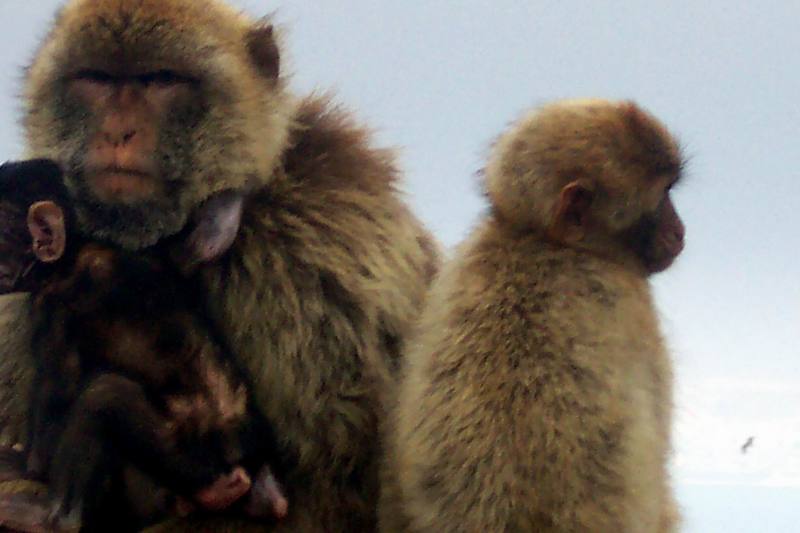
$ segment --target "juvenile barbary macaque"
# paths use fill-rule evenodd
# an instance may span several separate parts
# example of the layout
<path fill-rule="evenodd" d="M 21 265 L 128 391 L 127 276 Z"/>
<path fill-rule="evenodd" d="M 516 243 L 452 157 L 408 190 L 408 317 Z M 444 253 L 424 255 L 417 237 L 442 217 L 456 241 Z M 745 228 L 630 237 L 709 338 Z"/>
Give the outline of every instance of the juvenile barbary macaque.
<path fill-rule="evenodd" d="M 676 531 L 677 514 L 665 466 L 670 448 L 672 370 L 652 301 L 648 277 L 669 267 L 684 247 L 684 227 L 673 206 L 670 190 L 681 176 L 683 161 L 675 140 L 655 118 L 630 102 L 581 100 L 553 103 L 524 117 L 498 140 L 485 172 L 485 188 L 492 209 L 433 284 L 417 335 L 409 345 L 406 369 L 389 438 L 387 466 L 397 484 L 386 490 L 381 518 L 386 531 L 437 532 L 604 532 L 637 533 Z"/>
<path fill-rule="evenodd" d="M 381 425 L 406 335 L 420 310 L 438 262 L 435 242 L 401 200 L 393 153 L 373 146 L 367 133 L 349 115 L 318 96 L 294 98 L 281 74 L 278 37 L 269 21 L 256 20 L 217 0 L 68 0 L 27 71 L 24 120 L 29 156 L 55 159 L 66 171 L 65 181 L 75 200 L 80 231 L 131 249 L 145 248 L 181 231 L 197 207 L 216 192 L 250 190 L 242 212 L 241 229 L 229 252 L 215 262 L 201 264 L 197 275 L 212 319 L 251 384 L 256 406 L 278 437 L 279 463 L 288 467 L 283 480 L 291 506 L 288 517 L 269 529 L 285 531 L 370 531 L 375 529 Z M 0 358 L 6 376 L 31 362 L 17 353 Z M 240 531 L 244 524 L 220 521 L 200 525 L 220 531 Z M 0 420 L 14 420 L 15 404 L 0 408 Z"/>
<path fill-rule="evenodd" d="M 80 237 L 74 230 L 74 215 L 57 166 L 51 161 L 37 160 L 0 165 L 0 294 L 21 290 L 33 293 L 34 357 L 39 366 L 34 385 L 27 460 L 28 471 L 45 478 L 52 490 L 52 523 L 59 527 L 83 523 L 86 529 L 103 530 L 119 519 L 103 492 L 125 499 L 125 467 L 130 464 L 172 491 L 209 510 L 225 509 L 250 492 L 243 511 L 255 517 L 284 517 L 288 504 L 264 460 L 269 456 L 271 437 L 265 423 L 249 404 L 246 386 L 203 314 L 203 304 L 174 261 L 208 262 L 226 251 L 237 233 L 242 203 L 241 195 L 220 193 L 207 201 L 200 209 L 186 237 L 145 252 L 125 252 Z M 254 484 L 243 464 L 256 476 Z"/>

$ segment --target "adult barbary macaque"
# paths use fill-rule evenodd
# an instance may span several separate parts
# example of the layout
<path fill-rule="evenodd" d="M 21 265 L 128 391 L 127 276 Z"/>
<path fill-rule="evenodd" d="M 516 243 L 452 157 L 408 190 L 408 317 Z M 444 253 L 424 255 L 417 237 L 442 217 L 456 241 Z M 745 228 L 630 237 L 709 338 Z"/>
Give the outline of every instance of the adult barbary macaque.
<path fill-rule="evenodd" d="M 280 50 L 270 22 L 255 21 L 216 0 L 68 0 L 27 72 L 25 125 L 30 156 L 55 158 L 66 170 L 66 183 L 76 200 L 78 223 L 85 232 L 132 249 L 146 247 L 180 231 L 198 205 L 217 191 L 251 189 L 244 204 L 240 231 L 228 254 L 213 263 L 201 265 L 198 275 L 211 317 L 252 384 L 257 407 L 279 438 L 280 463 L 288 466 L 284 481 L 291 506 L 288 517 L 274 528 L 283 531 L 369 531 L 375 529 L 380 426 L 398 357 L 438 263 L 432 238 L 400 200 L 392 153 L 371 147 L 367 133 L 322 97 L 293 98 L 280 74 Z M 215 524 L 216 530 L 240 530 L 240 524 Z M 27 360 L 14 353 L 10 358 L 23 366 Z"/>
<path fill-rule="evenodd" d="M 670 532 L 676 530 L 677 515 L 665 465 L 670 448 L 672 366 L 660 333 L 647 278 L 669 267 L 683 248 L 684 228 L 674 208 L 669 191 L 681 176 L 682 160 L 676 141 L 656 119 L 632 103 L 589 100 L 557 102 L 527 115 L 498 140 L 484 175 L 491 211 L 433 284 L 418 336 L 410 343 L 388 446 L 388 471 L 395 475 L 385 495 L 381 519 L 387 531 L 439 532 Z"/>
<path fill-rule="evenodd" d="M 49 526 L 66 529 L 83 524 L 85 530 L 120 529 L 166 515 L 175 494 L 210 510 L 226 509 L 249 493 L 241 512 L 260 518 L 283 517 L 288 505 L 264 460 L 274 448 L 268 428 L 249 404 L 246 387 L 206 320 L 193 285 L 182 276 L 197 261 L 210 261 L 227 250 L 239 225 L 240 195 L 220 193 L 201 206 L 187 235 L 147 252 L 127 252 L 81 238 L 75 232 L 73 211 L 58 167 L 49 160 L 36 160 L 0 165 L 0 294 L 18 291 L 33 293 L 33 349 L 37 372 L 34 380 L 27 455 L 27 472 L 49 483 L 52 503 L 31 501 L 3 519 L 23 523 L 28 516 L 41 516 L 40 507 L 50 506 Z M 151 490 L 135 492 L 127 483 L 126 468 L 135 467 L 155 480 Z M 128 499 L 134 511 L 124 525 L 114 523 Z M 148 498 L 148 512 L 134 512 Z M 172 494 L 155 488 L 157 484 L 171 490 Z M 6 499 L 0 505 L 7 516 Z"/>

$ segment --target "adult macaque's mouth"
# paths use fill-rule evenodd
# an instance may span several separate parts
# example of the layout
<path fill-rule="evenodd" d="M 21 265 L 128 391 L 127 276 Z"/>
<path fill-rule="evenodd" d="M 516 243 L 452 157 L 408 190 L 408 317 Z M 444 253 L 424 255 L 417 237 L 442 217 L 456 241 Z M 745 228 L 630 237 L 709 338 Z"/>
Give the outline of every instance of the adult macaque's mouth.
<path fill-rule="evenodd" d="M 104 200 L 119 201 L 135 201 L 149 198 L 161 191 L 160 183 L 150 174 L 138 170 L 114 167 L 94 172 L 88 176 L 88 180 L 93 190 Z"/>

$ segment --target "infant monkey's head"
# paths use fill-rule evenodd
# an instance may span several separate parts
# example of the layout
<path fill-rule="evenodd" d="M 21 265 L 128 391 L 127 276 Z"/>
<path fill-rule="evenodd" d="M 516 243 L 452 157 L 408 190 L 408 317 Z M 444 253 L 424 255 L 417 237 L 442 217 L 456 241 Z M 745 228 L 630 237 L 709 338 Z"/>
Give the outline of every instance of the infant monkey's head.
<path fill-rule="evenodd" d="M 88 273 L 97 280 L 109 280 L 113 276 L 115 255 L 112 249 L 99 245 L 83 245 L 80 250 L 72 249 L 76 236 L 74 210 L 59 166 L 49 159 L 4 163 L 0 168 L 0 294 L 35 291 L 39 286 L 41 268 L 36 266 L 56 263 L 71 251 L 77 252 L 77 268 Z M 191 225 L 179 241 L 171 244 L 174 260 L 182 270 L 188 271 L 198 264 L 213 261 L 226 253 L 238 234 L 244 200 L 241 192 L 223 191 L 208 199 L 194 214 Z"/>
<path fill-rule="evenodd" d="M 74 223 L 60 169 L 54 162 L 47 160 L 31 160 L 22 162 L 7 163 L 0 166 L 0 293 L 31 291 L 35 284 L 36 265 L 54 263 L 63 257 L 66 251 L 68 230 Z"/>

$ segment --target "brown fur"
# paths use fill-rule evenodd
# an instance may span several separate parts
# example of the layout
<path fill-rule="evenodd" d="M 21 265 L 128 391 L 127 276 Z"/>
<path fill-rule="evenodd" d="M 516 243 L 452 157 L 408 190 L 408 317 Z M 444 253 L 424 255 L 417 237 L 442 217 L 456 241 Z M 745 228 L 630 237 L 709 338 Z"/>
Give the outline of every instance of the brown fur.
<path fill-rule="evenodd" d="M 374 514 L 378 490 L 376 476 L 382 408 L 405 336 L 421 305 L 435 266 L 435 248 L 394 195 L 394 173 L 388 153 L 367 149 L 364 131 L 355 129 L 346 115 L 328 109 L 325 101 L 310 99 L 301 105 L 293 147 L 286 155 L 283 178 L 256 198 L 242 222 L 242 234 L 232 254 L 203 272 L 212 301 L 224 302 L 215 307 L 221 322 L 236 325 L 231 338 L 252 374 L 262 379 L 256 393 L 258 402 L 278 433 L 292 445 L 290 452 L 297 466 L 285 480 L 294 509 L 306 509 L 331 531 L 368 531 L 374 528 Z M 294 494 L 290 488 L 310 484 L 309 490 Z M 269 246 L 257 246 L 266 236 Z"/>
<path fill-rule="evenodd" d="M 282 79 L 267 78 L 255 61 L 268 59 L 268 52 L 250 56 L 255 37 L 266 38 L 265 49 L 274 50 L 273 32 L 262 30 L 268 23 L 254 21 L 218 0 L 106 0 L 72 0 L 66 4 L 27 72 L 25 93 L 28 154 L 58 160 L 66 170 L 67 185 L 88 205 L 78 206 L 79 221 L 94 237 L 109 238 L 131 249 L 147 246 L 166 235 L 177 233 L 185 224 L 194 207 L 214 193 L 229 188 L 242 189 L 269 181 L 286 145 L 294 105 Z M 98 218 L 96 198 L 86 194 L 80 157 L 86 150 L 95 126 L 86 122 L 67 95 L 66 80 L 85 70 L 97 70 L 114 74 L 132 75 L 169 69 L 204 81 L 204 86 L 196 91 L 197 105 L 204 112 L 198 122 L 189 128 L 186 117 L 167 118 L 162 125 L 161 147 L 154 156 L 164 165 L 159 177 L 171 187 L 167 198 L 153 198 L 149 204 L 120 212 L 126 217 Z M 171 164 L 163 163 L 169 155 Z"/>
<path fill-rule="evenodd" d="M 262 376 L 261 403 L 269 420 L 287 441 L 297 447 L 290 450 L 297 467 L 283 481 L 293 508 L 305 511 L 291 516 L 279 531 L 374 531 L 380 429 L 386 396 L 393 390 L 391 375 L 411 323 L 424 298 L 424 288 L 435 272 L 435 245 L 414 226 L 398 227 L 394 223 L 408 218 L 408 212 L 386 193 L 394 186 L 387 153 L 370 151 L 364 144 L 364 131 L 354 128 L 345 114 L 327 109 L 327 102 L 312 98 L 304 103 L 298 116 L 302 127 L 295 135 L 295 149 L 287 152 L 282 183 L 254 200 L 259 218 L 243 220 L 243 234 L 237 251 L 206 272 L 209 288 L 238 296 L 217 310 L 241 326 L 235 332 L 235 343 L 253 356 L 247 361 L 253 375 Z M 259 530 L 259 526 L 217 519 L 176 520 L 147 531 L 190 531 L 199 525 L 223 532 Z M 250 240 L 266 234 L 272 246 L 263 249 L 264 259 L 258 260 L 241 255 Z M 268 321 L 244 320 L 267 302 L 281 301 L 287 307 L 270 306 Z M 253 280 L 265 266 L 270 272 L 271 284 L 253 293 Z M 377 278 L 393 262 L 406 268 L 392 268 L 396 281 L 390 284 Z M 261 352 L 297 354 L 297 358 L 257 357 Z M 339 354 L 330 364 L 319 354 Z M 362 161 L 361 173 L 351 172 L 356 161 Z M 260 332 L 250 340 L 245 337 L 248 331 Z M 307 484 L 309 490 L 291 491 Z M 337 179 L 349 170 L 348 179 Z"/>
<path fill-rule="evenodd" d="M 661 336 L 645 270 L 635 250 L 623 249 L 614 237 L 656 207 L 653 196 L 665 197 L 660 171 L 676 176 L 681 165 L 676 146 L 661 125 L 632 104 L 599 101 L 555 103 L 524 118 L 499 140 L 487 170 L 486 182 L 492 211 L 435 280 L 415 338 L 408 345 L 405 371 L 389 437 L 387 467 L 390 482 L 384 494 L 381 518 L 383 530 L 423 532 L 674 532 L 677 515 L 665 469 L 669 448 L 672 374 L 670 360 Z M 567 228 L 569 219 L 561 219 L 560 190 L 577 179 L 595 192 L 585 226 Z M 651 131 L 658 131 L 659 146 L 651 150 Z"/>
<path fill-rule="evenodd" d="M 26 431 L 26 418 L 30 396 L 30 388 L 35 370 L 30 354 L 31 338 L 31 327 L 28 319 L 30 304 L 28 295 L 19 294 L 0 297 L 0 445 L 6 446 L 24 443 Z"/>
<path fill-rule="evenodd" d="M 368 531 L 374 529 L 378 489 L 376 462 L 380 452 L 379 427 L 384 415 L 383 405 L 411 322 L 419 312 L 437 263 L 436 247 L 428 233 L 404 205 L 396 188 L 397 173 L 391 152 L 371 148 L 367 133 L 324 98 L 312 97 L 297 101 L 286 92 L 284 80 L 265 79 L 272 71 L 252 63 L 275 57 L 269 46 L 253 54 L 254 30 L 263 26 L 216 0 L 71 0 L 62 12 L 28 72 L 26 127 L 31 155 L 54 158 L 67 168 L 67 182 L 79 201 L 79 222 L 95 237 L 108 238 L 130 249 L 145 246 L 181 229 L 193 208 L 216 190 L 257 187 L 245 208 L 240 235 L 227 258 L 201 272 L 212 312 L 253 382 L 257 404 L 281 439 L 282 452 L 289 471 L 284 481 L 292 506 L 289 515 L 275 531 Z M 169 134 L 185 142 L 172 155 L 181 162 L 160 177 L 176 188 L 176 193 L 126 210 L 126 217 L 108 217 L 102 225 L 93 209 L 104 206 L 90 200 L 74 157 L 83 150 L 88 127 L 63 109 L 63 77 L 76 69 L 158 68 L 164 64 L 204 79 L 202 119 L 189 130 L 169 129 Z M 212 526 L 217 530 L 240 530 L 242 523 Z"/>

